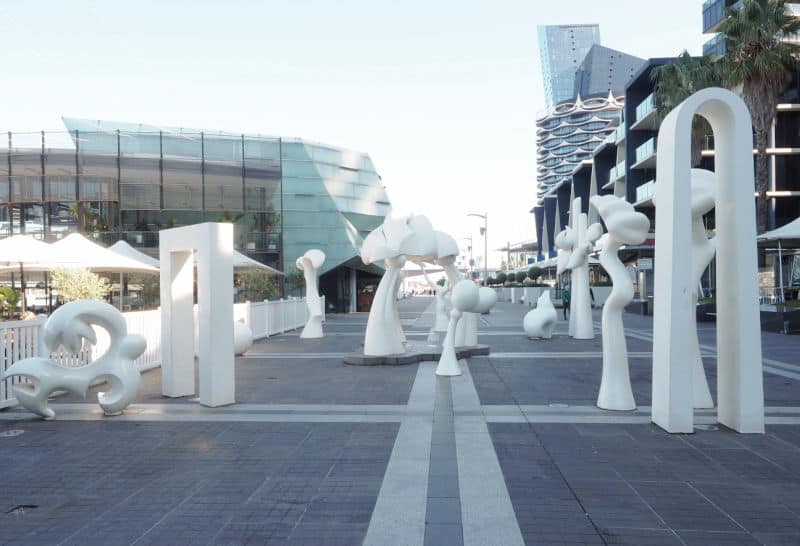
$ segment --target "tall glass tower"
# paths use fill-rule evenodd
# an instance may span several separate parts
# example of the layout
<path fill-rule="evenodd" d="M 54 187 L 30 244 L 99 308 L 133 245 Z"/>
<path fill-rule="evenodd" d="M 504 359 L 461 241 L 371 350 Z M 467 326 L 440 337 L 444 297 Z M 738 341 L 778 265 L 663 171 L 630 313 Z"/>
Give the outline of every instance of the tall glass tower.
<path fill-rule="evenodd" d="M 560 25 L 538 26 L 537 29 L 546 103 L 548 109 L 561 102 L 574 98 L 574 89 L 575 73 L 589 50 L 594 45 L 600 43 L 600 33 L 598 24 L 586 24 L 584 25 Z"/>

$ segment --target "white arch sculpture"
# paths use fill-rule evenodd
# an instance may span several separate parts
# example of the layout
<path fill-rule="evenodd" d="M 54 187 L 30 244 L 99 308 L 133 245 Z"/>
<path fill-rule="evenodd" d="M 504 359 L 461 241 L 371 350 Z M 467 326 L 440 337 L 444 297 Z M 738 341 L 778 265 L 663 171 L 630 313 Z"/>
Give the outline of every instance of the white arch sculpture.
<path fill-rule="evenodd" d="M 692 251 L 690 164 L 692 119 L 695 114 L 703 116 L 711 125 L 715 140 L 715 166 L 718 183 L 716 192 L 717 262 L 717 368 L 718 422 L 741 433 L 764 433 L 764 405 L 760 327 L 757 286 L 757 266 L 751 117 L 744 102 L 732 92 L 718 88 L 707 88 L 696 93 L 677 106 L 665 119 L 659 130 L 657 160 L 658 212 L 656 216 L 654 333 L 653 350 L 652 421 L 671 433 L 693 433 L 693 344 L 691 297 L 685 297 L 693 291 Z"/>
<path fill-rule="evenodd" d="M 557 274 L 567 270 L 571 271 L 570 280 L 571 299 L 568 334 L 575 339 L 594 339 L 595 335 L 592 318 L 588 268 L 588 256 L 592 249 L 592 242 L 598 239 L 602 234 L 602 226 L 598 223 L 588 224 L 587 214 L 581 212 L 581 198 L 577 197 L 572 201 L 570 217 L 571 227 L 567 227 L 556 236 L 555 243 L 559 250 L 557 269 Z"/>
<path fill-rule="evenodd" d="M 642 243 L 646 239 L 650 224 L 649 220 L 644 214 L 635 211 L 632 205 L 623 198 L 611 195 L 597 196 L 591 198 L 590 203 L 598 212 L 609 232 L 602 239 L 602 249 L 599 254 L 600 262 L 612 279 L 613 288 L 602 309 L 602 374 L 597 403 L 599 408 L 619 411 L 634 410 L 636 406 L 631 386 L 627 348 L 622 316 L 625 307 L 634 297 L 633 281 L 618 256 L 618 252 L 622 245 L 633 245 Z"/>
<path fill-rule="evenodd" d="M 300 336 L 303 339 L 315 339 L 323 337 L 322 320 L 323 315 L 322 300 L 319 294 L 318 285 L 318 270 L 323 264 L 326 257 L 323 251 L 316 249 L 310 249 L 297 259 L 295 264 L 298 270 L 303 272 L 306 288 L 306 302 L 309 313 L 309 317 L 305 326 Z"/>

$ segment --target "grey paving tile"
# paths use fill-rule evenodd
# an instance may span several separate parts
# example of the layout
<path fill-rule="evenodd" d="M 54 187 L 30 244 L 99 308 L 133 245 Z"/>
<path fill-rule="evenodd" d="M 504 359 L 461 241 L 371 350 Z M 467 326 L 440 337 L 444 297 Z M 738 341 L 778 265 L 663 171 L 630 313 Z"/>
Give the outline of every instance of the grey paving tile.
<path fill-rule="evenodd" d="M 425 546 L 463 546 L 463 542 L 462 529 L 460 523 L 426 523 L 424 542 Z"/>

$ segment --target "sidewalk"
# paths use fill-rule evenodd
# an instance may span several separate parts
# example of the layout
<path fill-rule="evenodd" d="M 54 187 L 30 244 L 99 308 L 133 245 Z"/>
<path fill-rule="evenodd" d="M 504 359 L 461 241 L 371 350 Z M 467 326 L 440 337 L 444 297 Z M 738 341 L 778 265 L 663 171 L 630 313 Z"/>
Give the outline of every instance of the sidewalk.
<path fill-rule="evenodd" d="M 96 404 L 65 397 L 52 404 L 59 419 L 45 423 L 18 409 L 0 412 L 0 431 L 23 430 L 23 434 L 0 438 L 0 544 L 473 544 L 800 544 L 800 352 L 800 337 L 764 333 L 767 435 L 739 435 L 714 425 L 713 411 L 698 412 L 698 429 L 694 435 L 669 435 L 649 423 L 652 319 L 625 315 L 637 412 L 606 412 L 595 407 L 601 364 L 600 339 L 576 341 L 566 337 L 566 322 L 560 321 L 553 340 L 531 341 L 522 334 L 523 304 L 501 303 L 481 320 L 479 340 L 491 346 L 492 355 L 470 359 L 461 378 L 436 378 L 433 363 L 385 367 L 353 367 L 342 364 L 342 355 L 361 346 L 367 315 L 329 315 L 323 340 L 300 340 L 296 331 L 258 343 L 237 364 L 237 405 L 209 410 L 188 399 L 169 400 L 160 396 L 160 370 L 145 373 L 140 399 L 121 417 L 103 419 Z M 401 319 L 408 338 L 424 340 L 431 322 L 429 297 L 401 301 Z M 701 324 L 708 377 L 714 391 L 714 328 Z"/>

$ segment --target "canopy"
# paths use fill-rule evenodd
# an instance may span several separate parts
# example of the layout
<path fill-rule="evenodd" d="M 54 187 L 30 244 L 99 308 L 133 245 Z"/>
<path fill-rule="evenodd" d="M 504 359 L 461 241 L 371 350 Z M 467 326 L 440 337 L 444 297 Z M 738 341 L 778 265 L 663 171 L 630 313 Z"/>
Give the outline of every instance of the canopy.
<path fill-rule="evenodd" d="M 779 228 L 769 231 L 757 236 L 758 241 L 760 246 L 765 246 L 767 243 L 780 241 L 783 248 L 795 248 L 800 247 L 800 216 L 797 219 Z"/>
<path fill-rule="evenodd" d="M 0 267 L 11 267 L 16 268 L 19 264 L 23 264 L 27 269 L 30 264 L 44 263 L 52 255 L 51 246 L 46 243 L 27 235 L 15 235 L 0 240 Z"/>
<path fill-rule="evenodd" d="M 73 233 L 50 245 L 55 251 L 56 262 L 65 264 L 66 267 L 84 267 L 91 270 L 110 272 L 137 272 L 158 273 L 158 268 L 137 259 L 123 255 L 101 246 L 89 240 L 77 233 Z"/>
<path fill-rule="evenodd" d="M 112 245 L 108 249 L 123 256 L 136 260 L 156 268 L 159 268 L 159 260 L 150 256 L 147 254 L 136 249 L 125 241 L 120 240 Z"/>

